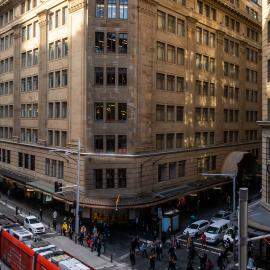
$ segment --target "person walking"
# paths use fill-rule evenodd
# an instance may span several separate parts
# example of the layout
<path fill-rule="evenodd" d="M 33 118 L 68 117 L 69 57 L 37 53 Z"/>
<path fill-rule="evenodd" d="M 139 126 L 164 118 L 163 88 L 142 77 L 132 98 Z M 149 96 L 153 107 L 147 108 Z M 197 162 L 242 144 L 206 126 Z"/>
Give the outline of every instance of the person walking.
<path fill-rule="evenodd" d="M 156 250 L 155 250 L 158 262 L 159 261 L 161 261 L 161 245 L 160 247 L 161 243 L 157 243 L 156 246 Z"/>
<path fill-rule="evenodd" d="M 41 207 L 39 210 L 40 221 L 42 221 L 43 215 L 43 209 Z"/>
<path fill-rule="evenodd" d="M 192 239 L 190 235 L 188 235 L 187 242 L 187 249 L 189 250 L 190 247 L 192 243 Z"/>
<path fill-rule="evenodd" d="M 207 262 L 206 270 L 213 270 L 214 266 L 213 261 L 212 263 L 211 259 L 208 259 Z"/>
<path fill-rule="evenodd" d="M 156 260 L 154 252 L 149 258 L 149 262 L 150 268 L 151 270 L 155 270 L 155 258 Z"/>
<path fill-rule="evenodd" d="M 130 260 L 132 267 L 135 265 L 135 251 L 131 249 L 130 250 Z"/>
<path fill-rule="evenodd" d="M 53 215 L 53 228 L 56 232 L 57 222 L 57 212 L 58 211 L 54 210 Z"/>
<path fill-rule="evenodd" d="M 148 260 L 147 247 L 147 242 L 143 242 L 141 248 L 142 252 L 142 256 L 143 258 L 147 258 Z"/>
<path fill-rule="evenodd" d="M 203 248 L 205 248 L 206 244 L 206 236 L 205 232 L 203 232 L 201 238 L 201 243 Z"/>
<path fill-rule="evenodd" d="M 176 270 L 176 262 L 174 258 L 172 257 L 170 257 L 168 268 L 168 270 Z"/>
<path fill-rule="evenodd" d="M 97 243 L 97 249 L 98 257 L 100 257 L 102 244 L 101 245 L 101 240 L 102 239 L 98 238 Z"/>
<path fill-rule="evenodd" d="M 65 237 L 66 235 L 66 233 L 68 229 L 68 226 L 66 222 L 64 222 L 62 226 L 62 233 Z"/>

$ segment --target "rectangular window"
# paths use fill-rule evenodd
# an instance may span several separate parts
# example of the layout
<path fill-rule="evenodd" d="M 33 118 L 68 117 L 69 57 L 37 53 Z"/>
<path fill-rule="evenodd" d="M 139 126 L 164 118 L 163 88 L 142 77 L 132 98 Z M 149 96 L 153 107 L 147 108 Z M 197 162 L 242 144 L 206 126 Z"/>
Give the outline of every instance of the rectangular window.
<path fill-rule="evenodd" d="M 121 121 L 126 121 L 127 119 L 127 104 L 125 103 L 118 103 L 118 120 Z"/>
<path fill-rule="evenodd" d="M 107 103 L 106 106 L 106 121 L 115 121 L 115 103 Z"/>
<path fill-rule="evenodd" d="M 95 152 L 103 152 L 103 136 L 101 135 L 95 135 L 94 138 L 94 146 Z"/>
<path fill-rule="evenodd" d="M 114 169 L 106 169 L 106 188 L 114 188 L 115 186 L 115 176 Z"/>
<path fill-rule="evenodd" d="M 107 17 L 110 19 L 116 18 L 116 0 L 108 0 L 107 7 Z"/>
<path fill-rule="evenodd" d="M 157 56 L 158 60 L 163 61 L 165 61 L 165 44 L 160 42 L 157 42 Z"/>
<path fill-rule="evenodd" d="M 119 15 L 120 19 L 124 19 L 124 20 L 128 19 L 128 0 L 120 0 L 119 3 Z"/>
<path fill-rule="evenodd" d="M 62 40 L 62 57 L 66 57 L 68 54 L 68 40 L 69 39 L 65 38 Z"/>
<path fill-rule="evenodd" d="M 179 161 L 178 164 L 178 177 L 184 177 L 185 175 L 185 162 L 186 164 L 185 160 L 181 160 L 183 161 Z"/>
<path fill-rule="evenodd" d="M 177 21 L 177 33 L 178 35 L 183 37 L 184 35 L 185 37 L 185 22 L 186 21 L 179 19 Z"/>
<path fill-rule="evenodd" d="M 163 105 L 156 105 L 156 120 L 159 121 L 165 121 L 165 106 Z"/>
<path fill-rule="evenodd" d="M 175 120 L 174 113 L 175 115 L 174 106 L 169 106 L 168 104 L 167 109 L 167 121 L 174 121 Z"/>
<path fill-rule="evenodd" d="M 181 48 L 177 48 L 177 64 L 180 65 L 184 65 L 185 61 L 185 50 Z"/>
<path fill-rule="evenodd" d="M 32 86 L 33 90 L 33 91 L 38 90 L 38 76 L 36 75 L 37 76 L 33 76 L 33 88 Z"/>
<path fill-rule="evenodd" d="M 34 49 L 33 52 L 33 65 L 37 65 L 38 63 L 39 50 L 38 49 Z"/>
<path fill-rule="evenodd" d="M 160 90 L 165 90 L 165 74 L 157 73 L 156 76 L 156 88 Z"/>
<path fill-rule="evenodd" d="M 180 149 L 178 148 L 183 148 L 184 146 L 184 134 L 182 133 L 176 133 L 176 148 Z"/>
<path fill-rule="evenodd" d="M 61 44 L 61 40 L 59 40 L 55 42 L 55 54 L 56 58 L 61 58 L 61 49 L 62 45 Z"/>
<path fill-rule="evenodd" d="M 107 85 L 115 85 L 115 68 L 113 67 L 107 67 Z"/>
<path fill-rule="evenodd" d="M 167 26 L 167 31 L 173 33 L 175 33 L 175 28 L 176 20 L 174 16 L 168 15 Z"/>
<path fill-rule="evenodd" d="M 95 188 L 98 189 L 102 189 L 103 187 L 103 170 L 101 169 L 95 169 L 94 172 L 94 178 Z"/>
<path fill-rule="evenodd" d="M 165 138 L 164 134 L 156 134 L 156 149 L 159 150 L 164 150 L 164 138 Z"/>
<path fill-rule="evenodd" d="M 176 162 L 170 162 L 169 165 L 169 179 L 176 179 Z"/>
<path fill-rule="evenodd" d="M 175 91 L 175 76 L 169 75 L 167 75 L 167 90 L 170 91 Z"/>
<path fill-rule="evenodd" d="M 99 121 L 102 120 L 103 120 L 103 103 L 95 103 L 95 120 Z"/>
<path fill-rule="evenodd" d="M 118 53 L 121 53 L 126 54 L 128 50 L 128 34 L 126 33 L 119 33 L 119 44 Z"/>
<path fill-rule="evenodd" d="M 184 107 L 182 106 L 176 106 L 176 121 L 183 121 L 184 119 Z"/>
<path fill-rule="evenodd" d="M 127 68 L 118 68 L 118 85 L 121 86 L 126 86 L 127 84 Z"/>
<path fill-rule="evenodd" d="M 174 148 L 174 133 L 169 133 L 168 135 L 167 133 L 166 140 L 166 149 L 169 150 Z"/>
<path fill-rule="evenodd" d="M 49 60 L 53 60 L 54 58 L 54 54 L 55 56 L 54 50 L 55 48 L 54 43 L 50 43 L 49 46 Z"/>
<path fill-rule="evenodd" d="M 180 92 L 184 92 L 185 88 L 185 87 L 184 84 L 185 86 L 184 78 L 182 77 L 177 77 L 177 91 Z"/>
<path fill-rule="evenodd" d="M 167 61 L 170 63 L 175 63 L 175 47 L 170 45 L 167 45 Z"/>
<path fill-rule="evenodd" d="M 167 179 L 167 164 L 159 164 L 158 167 L 158 180 L 161 181 L 166 181 Z"/>
<path fill-rule="evenodd" d="M 127 174 L 126 169 L 118 169 L 118 188 L 126 188 L 127 186 Z"/>
<path fill-rule="evenodd" d="M 115 136 L 113 135 L 106 135 L 106 152 L 115 152 Z"/>
<path fill-rule="evenodd" d="M 98 85 L 103 85 L 103 75 L 104 77 L 103 72 L 103 67 L 95 67 L 95 84 Z"/>
<path fill-rule="evenodd" d="M 55 13 L 55 28 L 58 28 L 60 25 L 60 10 L 57 10 Z"/>
<path fill-rule="evenodd" d="M 54 73 L 52 72 L 50 73 L 49 74 L 49 79 L 48 77 L 49 81 L 49 88 L 54 88 Z"/>
<path fill-rule="evenodd" d="M 104 53 L 104 32 L 96 32 L 95 35 L 95 49 L 96 53 Z"/>
<path fill-rule="evenodd" d="M 62 25 L 65 25 L 67 23 L 68 11 L 68 7 L 63 7 L 62 10 Z"/>
<path fill-rule="evenodd" d="M 165 30 L 166 26 L 165 20 L 166 18 L 166 14 L 163 12 L 158 10 L 157 17 L 157 25 L 158 29 L 163 30 Z"/>
<path fill-rule="evenodd" d="M 64 87 L 66 87 L 68 84 L 68 74 L 67 70 L 62 70 L 62 81 L 61 79 L 62 83 L 61 86 Z"/>
<path fill-rule="evenodd" d="M 118 152 L 122 153 L 126 153 L 127 151 L 127 136 L 125 135 L 118 135 Z"/>
<path fill-rule="evenodd" d="M 96 0 L 96 17 L 99 18 L 104 18 L 104 0 Z"/>

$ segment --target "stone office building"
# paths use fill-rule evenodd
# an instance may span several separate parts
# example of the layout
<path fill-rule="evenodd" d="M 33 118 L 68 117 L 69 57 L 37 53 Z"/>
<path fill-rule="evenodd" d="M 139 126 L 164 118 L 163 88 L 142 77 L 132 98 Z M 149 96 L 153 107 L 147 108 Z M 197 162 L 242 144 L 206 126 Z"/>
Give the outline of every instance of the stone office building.
<path fill-rule="evenodd" d="M 75 195 L 72 189 L 62 194 L 54 193 L 54 184 L 57 180 L 65 186 L 75 184 L 77 175 L 76 150 L 78 137 L 81 141 L 80 171 L 81 203 L 87 214 L 90 208 L 95 209 L 140 209 L 161 204 L 200 189 L 220 184 L 220 180 L 202 179 L 201 172 L 219 172 L 226 157 L 236 151 L 246 152 L 251 151 L 258 157 L 260 153 L 260 131 L 255 122 L 261 118 L 261 7 L 259 1 L 229 0 L 85 0 L 0 0 L 0 145 L 1 151 L 0 172 L 3 180 L 17 187 L 72 204 Z M 131 217 L 135 210 L 130 210 Z"/>

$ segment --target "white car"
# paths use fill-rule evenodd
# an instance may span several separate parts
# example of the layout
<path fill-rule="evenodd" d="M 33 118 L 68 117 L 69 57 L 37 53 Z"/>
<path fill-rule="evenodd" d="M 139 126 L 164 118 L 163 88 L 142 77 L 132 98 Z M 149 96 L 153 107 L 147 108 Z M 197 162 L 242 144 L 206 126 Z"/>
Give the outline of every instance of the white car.
<path fill-rule="evenodd" d="M 196 237 L 201 234 L 208 228 L 210 224 L 209 221 L 205 220 L 201 220 L 197 221 L 188 226 L 184 231 L 183 234 L 186 236 Z"/>
<path fill-rule="evenodd" d="M 45 233 L 45 226 L 39 221 L 37 217 L 33 216 L 26 216 L 24 220 L 24 227 L 30 231 L 35 234 L 44 233 Z"/>
<path fill-rule="evenodd" d="M 224 235 L 223 240 L 223 244 L 225 248 L 229 248 L 233 243 L 233 238 L 232 236 L 234 231 L 235 235 L 235 240 L 237 243 L 238 239 L 238 229 L 239 228 L 235 227 L 236 228 L 230 227 L 226 232 Z"/>
<path fill-rule="evenodd" d="M 231 215 L 231 212 L 227 211 L 221 210 L 219 212 L 214 215 L 211 219 L 211 221 L 212 223 L 222 219 L 225 219 L 229 220 Z"/>

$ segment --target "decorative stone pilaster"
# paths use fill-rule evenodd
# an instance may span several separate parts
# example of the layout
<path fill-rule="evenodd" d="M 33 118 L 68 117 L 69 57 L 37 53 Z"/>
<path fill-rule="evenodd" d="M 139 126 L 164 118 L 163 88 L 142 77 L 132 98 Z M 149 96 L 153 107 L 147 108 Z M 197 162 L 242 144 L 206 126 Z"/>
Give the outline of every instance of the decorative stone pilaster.
<path fill-rule="evenodd" d="M 185 103 L 185 118 L 184 118 L 186 130 L 185 136 L 186 138 L 185 147 L 192 147 L 194 144 L 194 135 L 195 131 L 194 120 L 194 107 L 196 94 L 195 93 L 195 74 L 194 70 L 196 53 L 196 41 L 195 43 L 196 26 L 197 20 L 191 17 L 187 17 L 187 35 L 186 46 L 185 77 L 186 84 Z"/>
<path fill-rule="evenodd" d="M 68 147 L 76 146 L 78 138 L 80 138 L 82 143 L 82 148 L 85 144 L 86 124 L 86 52 L 87 37 L 86 32 L 86 24 L 87 20 L 86 16 L 87 0 L 69 0 L 68 28 L 69 30 L 69 44 L 70 48 L 69 53 L 68 78 L 68 100 L 69 104 L 68 121 Z"/>
<path fill-rule="evenodd" d="M 14 43 L 14 86 L 13 97 L 14 101 L 13 105 L 14 107 L 13 136 L 13 140 L 18 142 L 20 138 L 20 127 L 21 105 L 20 98 L 21 93 L 20 89 L 21 85 L 21 59 L 20 55 L 21 39 L 21 26 L 18 24 L 13 27 Z"/>
<path fill-rule="evenodd" d="M 47 138 L 47 91 L 48 77 L 47 54 L 47 18 L 48 14 L 47 9 L 38 14 L 39 16 L 40 35 L 39 36 L 39 122 L 38 143 L 44 145 L 46 144 Z"/>
<path fill-rule="evenodd" d="M 224 112 L 223 114 L 224 109 L 223 98 L 224 80 L 220 79 L 224 77 L 223 61 L 224 59 L 224 39 L 225 33 L 222 31 L 218 30 L 216 33 L 217 40 L 216 45 L 217 46 L 215 58 L 216 58 L 216 78 L 218 78 L 216 81 L 216 93 L 215 120 L 215 127 L 216 125 L 215 134 L 215 140 L 217 144 L 223 144 L 224 140 L 223 136 L 224 136 L 223 130 L 224 130 L 223 124 L 224 122 Z"/>

